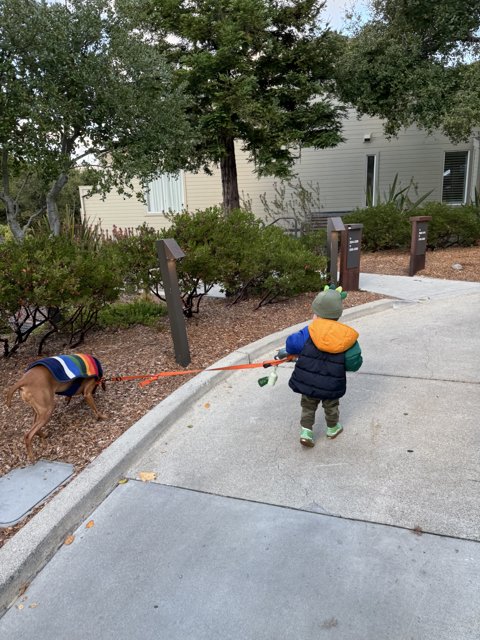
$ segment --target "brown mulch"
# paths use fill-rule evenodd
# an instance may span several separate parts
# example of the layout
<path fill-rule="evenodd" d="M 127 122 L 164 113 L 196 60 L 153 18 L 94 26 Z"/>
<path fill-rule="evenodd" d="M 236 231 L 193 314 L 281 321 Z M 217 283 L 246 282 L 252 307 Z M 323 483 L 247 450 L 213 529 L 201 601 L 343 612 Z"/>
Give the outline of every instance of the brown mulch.
<path fill-rule="evenodd" d="M 60 397 L 48 428 L 48 439 L 33 439 L 36 458 L 73 463 L 76 475 L 135 422 L 189 378 L 180 376 L 163 379 L 144 388 L 133 382 L 109 382 L 105 394 L 100 389 L 95 398 L 99 409 L 108 415 L 108 420 L 97 422 L 82 398 L 73 398 L 69 406 Z M 248 301 L 232 306 L 220 299 L 203 299 L 199 315 L 187 321 L 187 329 L 192 361 L 188 368 L 206 368 L 231 352 L 260 338 L 308 319 L 314 293 L 255 310 L 258 301 Z M 175 361 L 168 319 L 163 318 L 156 329 L 140 326 L 127 329 L 92 332 L 78 351 L 94 354 L 102 363 L 106 377 L 176 370 L 180 368 Z M 16 393 L 10 410 L 0 402 L 0 476 L 27 464 L 23 436 L 32 423 L 31 411 Z M 475 248 L 428 252 L 425 270 L 420 275 L 450 279 L 480 281 L 480 246 Z M 389 251 L 362 255 L 361 268 L 364 272 L 408 275 L 408 253 Z M 0 359 L 0 392 L 19 378 L 26 365 L 37 358 L 36 346 L 34 341 L 9 359 Z M 369 292 L 350 292 L 345 302 L 346 308 L 372 301 L 383 297 Z M 20 529 L 41 507 L 14 527 L 0 529 L 0 546 Z M 48 342 L 43 357 L 68 352 L 61 340 Z M 454 270 L 451 264 L 462 264 L 462 270 Z"/>
<path fill-rule="evenodd" d="M 415 274 L 421 276 L 444 279 L 480 282 L 480 246 L 461 248 L 439 249 L 426 252 L 425 268 Z M 391 250 L 361 255 L 361 272 L 395 275 L 408 275 L 410 257 L 408 253 L 397 250 Z"/>

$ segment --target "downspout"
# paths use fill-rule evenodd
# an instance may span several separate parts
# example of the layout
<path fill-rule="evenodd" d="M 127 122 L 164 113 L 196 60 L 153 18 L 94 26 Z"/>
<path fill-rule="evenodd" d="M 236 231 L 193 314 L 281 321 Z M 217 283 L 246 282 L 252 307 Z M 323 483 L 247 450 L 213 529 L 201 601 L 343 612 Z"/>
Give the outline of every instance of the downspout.
<path fill-rule="evenodd" d="M 83 186 L 79 186 L 80 206 L 80 207 L 82 222 L 86 223 L 87 222 L 86 215 L 85 199 L 86 195 Z"/>
<path fill-rule="evenodd" d="M 476 193 L 480 195 L 480 135 L 476 135 L 473 140 L 472 165 L 470 183 L 470 202 L 475 202 Z"/>

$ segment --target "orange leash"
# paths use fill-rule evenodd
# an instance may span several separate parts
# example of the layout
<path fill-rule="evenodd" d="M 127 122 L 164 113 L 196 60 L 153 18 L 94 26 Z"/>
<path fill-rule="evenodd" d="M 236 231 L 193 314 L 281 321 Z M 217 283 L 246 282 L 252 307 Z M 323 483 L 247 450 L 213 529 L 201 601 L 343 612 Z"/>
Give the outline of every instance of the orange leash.
<path fill-rule="evenodd" d="M 283 363 L 294 360 L 294 356 L 287 356 L 286 358 L 275 360 L 269 360 L 257 363 L 243 364 L 212 368 L 162 372 L 157 374 L 149 374 L 125 376 L 116 376 L 104 379 L 106 381 L 113 381 L 117 382 L 124 381 L 142 380 L 139 384 L 142 388 L 163 377 L 167 377 L 183 375 L 190 375 L 202 372 L 235 370 L 259 368 L 267 368 L 271 366 L 276 366 Z"/>

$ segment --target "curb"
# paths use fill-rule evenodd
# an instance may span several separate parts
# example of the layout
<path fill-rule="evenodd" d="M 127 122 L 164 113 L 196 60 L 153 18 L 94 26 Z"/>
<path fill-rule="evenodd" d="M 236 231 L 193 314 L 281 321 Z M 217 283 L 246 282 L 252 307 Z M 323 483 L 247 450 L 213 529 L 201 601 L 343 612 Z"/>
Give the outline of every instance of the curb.
<path fill-rule="evenodd" d="M 53 556 L 69 533 L 75 530 L 97 507 L 115 487 L 125 471 L 142 455 L 148 447 L 185 412 L 214 386 L 229 376 L 234 372 L 217 371 L 197 375 L 172 393 L 127 430 L 77 476 L 57 493 L 23 528 L 0 549 L 0 617 L 4 614 L 33 578 Z M 287 336 L 305 325 L 305 321 L 256 341 L 230 354 L 211 366 L 216 367 L 251 363 L 267 352 L 282 347 Z M 345 310 L 342 318 L 347 321 L 392 309 L 398 301 L 390 299 L 383 299 Z"/>

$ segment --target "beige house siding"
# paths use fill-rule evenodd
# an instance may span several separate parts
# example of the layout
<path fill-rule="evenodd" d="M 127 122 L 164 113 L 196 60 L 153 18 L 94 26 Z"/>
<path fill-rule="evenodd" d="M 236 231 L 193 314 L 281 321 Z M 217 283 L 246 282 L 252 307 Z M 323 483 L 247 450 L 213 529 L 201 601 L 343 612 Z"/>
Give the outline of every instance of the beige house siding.
<path fill-rule="evenodd" d="M 384 137 L 382 123 L 379 119 L 364 117 L 358 119 L 354 110 L 350 110 L 343 129 L 344 142 L 335 148 L 322 150 L 303 149 L 295 165 L 294 171 L 304 186 L 312 185 L 319 188 L 322 211 L 349 211 L 366 205 L 366 164 L 368 155 L 376 155 L 377 190 L 381 200 L 398 173 L 397 187 L 406 187 L 412 178 L 417 188 L 410 191 L 410 197 L 414 199 L 433 189 L 429 199 L 441 201 L 445 151 L 469 151 L 469 173 L 467 185 L 467 197 L 472 197 L 475 186 L 479 187 L 480 153 L 478 139 L 454 146 L 445 136 L 438 134 L 430 136 L 414 127 L 401 132 L 398 137 L 388 140 Z M 84 217 L 93 223 L 100 222 L 103 228 L 110 231 L 114 225 L 121 228 L 136 227 L 144 223 L 159 229 L 169 225 L 162 213 L 148 213 L 146 206 L 134 197 L 126 198 L 114 192 L 109 193 L 103 201 L 99 196 L 87 197 L 88 187 L 80 187 Z M 183 176 L 185 208 L 192 212 L 222 203 L 220 171 L 215 169 L 210 177 L 202 172 Z M 237 168 L 240 197 L 250 202 L 254 213 L 260 217 L 266 216 L 259 196 L 265 194 L 270 203 L 274 197 L 274 178 L 257 178 L 253 171 L 253 166 L 238 144 L 237 149 Z"/>
<path fill-rule="evenodd" d="M 211 176 L 201 172 L 195 174 L 189 173 L 185 173 L 185 190 L 187 209 L 190 211 L 202 210 L 222 203 L 222 187 L 219 169 L 212 167 L 213 175 Z"/>
<path fill-rule="evenodd" d="M 115 191 L 110 191 L 104 199 L 99 195 L 87 196 L 89 188 L 81 185 L 80 190 L 81 205 L 83 218 L 90 224 L 94 225 L 99 223 L 102 229 L 111 233 L 114 226 L 122 229 L 135 228 L 145 223 L 152 227 L 159 229 L 169 225 L 163 214 L 149 214 L 146 205 L 136 198 L 133 194 L 131 198 L 120 195 Z"/>

